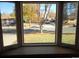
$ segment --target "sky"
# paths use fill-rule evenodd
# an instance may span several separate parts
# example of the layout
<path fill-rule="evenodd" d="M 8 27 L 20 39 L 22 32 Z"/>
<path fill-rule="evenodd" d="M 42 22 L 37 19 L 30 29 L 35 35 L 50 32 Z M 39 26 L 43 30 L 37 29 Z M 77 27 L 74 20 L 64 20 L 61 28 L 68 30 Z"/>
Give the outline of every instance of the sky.
<path fill-rule="evenodd" d="M 1 14 L 6 13 L 4 14 L 9 14 L 13 12 L 15 7 L 15 4 L 13 3 L 4 2 L 0 2 L 0 10 Z M 50 11 L 55 12 L 56 12 L 56 4 L 52 4 Z M 41 4 L 40 9 L 40 11 L 44 11 L 45 9 L 45 4 Z"/>
<path fill-rule="evenodd" d="M 15 4 L 13 3 L 4 2 L 0 2 L 0 10 L 1 14 L 6 13 L 4 14 L 9 14 L 13 12 L 14 10 Z"/>
<path fill-rule="evenodd" d="M 0 2 L 0 13 L 3 14 L 3 13 L 8 14 L 12 13 L 14 11 L 15 5 L 14 3 L 4 2 Z M 50 11 L 57 13 L 56 12 L 56 4 L 52 4 Z M 40 7 L 40 11 L 43 12 L 45 11 L 45 4 L 41 4 Z M 69 11 L 66 13 L 70 14 L 70 9 L 66 11 Z M 70 6 L 71 5 L 68 5 L 68 9 Z M 73 8 L 72 10 L 74 10 Z"/>
<path fill-rule="evenodd" d="M 14 3 L 4 2 L 0 2 L 0 13 L 3 14 L 3 13 L 8 14 L 12 13 L 14 11 L 15 5 Z M 55 14 L 56 12 L 56 4 L 52 4 L 50 11 L 54 12 Z M 44 12 L 45 10 L 45 4 L 41 4 L 40 7 L 40 12 Z M 70 10 L 69 9 L 67 13 L 70 14 Z M 69 6 L 68 5 L 68 7 L 69 7 Z"/>
<path fill-rule="evenodd" d="M 56 4 L 52 4 L 51 9 L 50 7 L 50 11 L 57 13 L 56 12 Z M 40 10 L 43 11 L 45 11 L 45 4 L 41 4 L 40 6 Z"/>

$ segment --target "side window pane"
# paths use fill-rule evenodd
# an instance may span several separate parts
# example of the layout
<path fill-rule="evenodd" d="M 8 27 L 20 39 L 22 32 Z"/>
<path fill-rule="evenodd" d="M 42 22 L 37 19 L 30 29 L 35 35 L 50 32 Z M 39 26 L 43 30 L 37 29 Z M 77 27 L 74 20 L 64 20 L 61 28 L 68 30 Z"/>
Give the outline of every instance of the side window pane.
<path fill-rule="evenodd" d="M 63 20 L 63 24 L 62 37 L 62 43 L 71 44 L 73 44 L 74 46 L 75 42 L 75 37 L 76 29 L 77 15 L 77 3 L 75 2 L 71 3 L 65 3 L 64 5 L 64 9 Z"/>
<path fill-rule="evenodd" d="M 16 30 L 16 23 L 15 10 L 15 4 L 14 3 L 4 2 L 0 2 L 0 8 L 1 18 L 2 24 L 3 36 L 3 40 L 4 46 L 7 46 L 12 45 L 17 43 Z"/>

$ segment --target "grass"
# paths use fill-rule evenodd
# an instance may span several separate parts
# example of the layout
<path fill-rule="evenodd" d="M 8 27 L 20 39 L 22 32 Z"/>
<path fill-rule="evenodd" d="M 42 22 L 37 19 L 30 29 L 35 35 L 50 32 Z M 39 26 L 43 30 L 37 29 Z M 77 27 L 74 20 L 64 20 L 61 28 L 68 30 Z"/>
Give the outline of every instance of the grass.
<path fill-rule="evenodd" d="M 55 42 L 55 34 L 46 33 L 40 34 L 42 33 L 37 33 L 35 34 L 24 34 L 24 43 L 50 43 Z M 75 39 L 74 34 L 63 34 L 62 37 L 62 43 L 75 44 Z"/>
<path fill-rule="evenodd" d="M 40 34 L 42 33 L 34 33 L 36 34 L 32 33 L 30 34 L 24 34 L 24 43 L 50 43 L 55 42 L 55 34 L 46 33 Z M 62 43 L 75 44 L 75 36 L 74 38 L 75 34 L 74 33 L 72 34 L 63 34 L 62 37 Z M 29 29 L 28 25 L 30 24 L 25 24 L 25 27 L 26 25 Z"/>
<path fill-rule="evenodd" d="M 54 35 L 47 33 L 41 33 L 43 34 L 39 33 L 35 33 L 37 34 L 25 34 L 24 37 L 24 43 L 50 43 L 55 42 L 55 35 L 53 34 Z"/>
<path fill-rule="evenodd" d="M 75 34 L 63 34 L 62 37 L 62 42 L 65 43 L 71 44 L 75 44 Z"/>

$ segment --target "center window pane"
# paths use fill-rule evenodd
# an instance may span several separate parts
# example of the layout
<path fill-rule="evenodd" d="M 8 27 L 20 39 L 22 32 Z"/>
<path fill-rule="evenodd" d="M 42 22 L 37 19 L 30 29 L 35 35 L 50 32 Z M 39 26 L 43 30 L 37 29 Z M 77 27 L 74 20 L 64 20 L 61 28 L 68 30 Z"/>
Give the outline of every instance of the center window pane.
<path fill-rule="evenodd" d="M 55 30 L 56 26 L 55 28 L 56 16 L 56 4 L 43 4 L 29 3 L 23 3 L 23 20 L 24 34 L 24 43 L 55 43 Z"/>

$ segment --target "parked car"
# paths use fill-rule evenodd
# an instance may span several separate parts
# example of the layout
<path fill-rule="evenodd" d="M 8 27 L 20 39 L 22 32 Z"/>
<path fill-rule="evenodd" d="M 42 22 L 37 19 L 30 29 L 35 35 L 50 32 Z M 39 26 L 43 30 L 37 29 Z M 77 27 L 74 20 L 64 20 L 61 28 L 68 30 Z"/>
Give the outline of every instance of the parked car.
<path fill-rule="evenodd" d="M 55 31 L 55 23 L 51 23 L 47 24 L 46 23 L 42 25 L 43 29 L 44 30 L 51 31 Z"/>
<path fill-rule="evenodd" d="M 46 20 L 42 25 L 42 29 L 48 31 L 55 31 L 55 22 L 51 22 L 48 20 Z M 36 30 L 40 30 L 40 25 L 36 24 L 34 24 L 30 29 Z"/>
<path fill-rule="evenodd" d="M 3 22 L 6 22 L 2 24 L 5 26 L 14 26 L 16 24 L 16 20 L 7 20 Z"/>
<path fill-rule="evenodd" d="M 16 24 L 16 20 L 10 20 L 9 24 L 10 26 L 14 26 Z"/>

